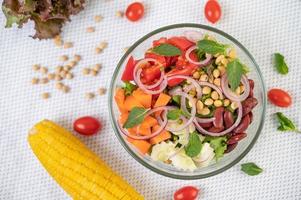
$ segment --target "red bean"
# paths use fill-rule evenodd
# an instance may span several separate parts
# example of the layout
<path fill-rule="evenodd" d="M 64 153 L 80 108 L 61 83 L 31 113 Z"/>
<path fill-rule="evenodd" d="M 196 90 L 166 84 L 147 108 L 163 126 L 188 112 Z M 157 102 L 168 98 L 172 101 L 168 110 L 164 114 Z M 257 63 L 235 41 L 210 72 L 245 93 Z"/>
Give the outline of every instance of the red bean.
<path fill-rule="evenodd" d="M 254 113 L 250 112 L 249 111 L 250 123 L 252 123 L 253 119 L 253 114 Z"/>
<path fill-rule="evenodd" d="M 254 93 L 252 89 L 251 89 L 248 96 L 250 99 L 250 97 L 254 97 Z"/>
<path fill-rule="evenodd" d="M 233 114 L 228 110 L 227 109 L 224 113 L 224 120 L 226 129 L 227 129 L 233 125 L 234 121 Z"/>
<path fill-rule="evenodd" d="M 227 146 L 227 150 L 226 148 L 225 153 L 228 153 L 234 150 L 236 147 L 238 143 L 234 143 L 232 144 L 228 144 Z"/>
<path fill-rule="evenodd" d="M 244 101 L 242 102 L 243 116 L 247 115 L 258 103 L 257 99 L 252 97 L 251 97 L 249 98 L 248 98 Z"/>
<path fill-rule="evenodd" d="M 254 89 L 254 81 L 252 79 L 248 79 L 251 91 L 252 90 Z"/>
<path fill-rule="evenodd" d="M 245 131 L 248 127 L 250 123 L 250 119 L 249 115 L 247 115 L 243 117 L 240 123 L 233 131 L 235 133 L 241 133 Z"/>
<path fill-rule="evenodd" d="M 222 127 L 218 127 L 218 128 L 214 126 L 213 126 L 207 130 L 210 132 L 217 133 L 223 131 L 224 129 L 223 125 Z"/>
<path fill-rule="evenodd" d="M 223 127 L 223 116 L 224 108 L 222 107 L 220 107 L 216 109 L 214 113 L 215 120 L 213 121 L 213 125 L 217 128 Z"/>
<path fill-rule="evenodd" d="M 211 122 L 207 122 L 209 123 L 199 123 L 200 126 L 204 128 L 208 128 L 213 126 L 213 123 Z"/>
<path fill-rule="evenodd" d="M 246 137 L 248 135 L 245 133 L 238 133 L 232 136 L 231 137 L 227 142 L 227 144 L 231 145 L 232 144 L 236 143 Z"/>

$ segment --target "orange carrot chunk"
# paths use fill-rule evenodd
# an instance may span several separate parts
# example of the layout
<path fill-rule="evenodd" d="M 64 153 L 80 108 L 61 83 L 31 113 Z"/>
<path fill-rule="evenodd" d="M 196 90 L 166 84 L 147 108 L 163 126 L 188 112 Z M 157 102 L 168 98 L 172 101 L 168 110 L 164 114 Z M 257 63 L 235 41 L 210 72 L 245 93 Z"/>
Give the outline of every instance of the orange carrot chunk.
<path fill-rule="evenodd" d="M 171 98 L 169 95 L 162 93 L 161 92 L 154 106 L 154 108 L 156 107 L 163 106 L 167 105 Z"/>
<path fill-rule="evenodd" d="M 135 146 L 140 153 L 144 154 L 148 153 L 151 146 L 152 145 L 148 142 L 144 140 L 135 140 L 131 138 L 127 137 L 127 139 L 131 144 Z"/>
<path fill-rule="evenodd" d="M 150 139 L 150 143 L 153 144 L 151 145 L 159 143 L 168 139 L 172 137 L 171 136 L 170 132 L 169 132 L 164 129 L 165 130 L 163 130 L 156 136 Z M 157 125 L 153 127 L 153 132 L 157 131 L 160 127 L 161 126 Z"/>
<path fill-rule="evenodd" d="M 131 111 L 134 107 L 143 107 L 141 108 L 145 107 L 137 100 L 132 96 L 127 96 L 124 102 L 124 107 L 127 111 Z"/>
<path fill-rule="evenodd" d="M 129 113 L 126 111 L 127 112 L 122 112 L 119 117 L 119 121 L 122 126 L 126 121 L 127 121 Z"/>
<path fill-rule="evenodd" d="M 152 95 L 150 94 L 145 93 L 142 89 L 139 88 L 134 91 L 133 90 L 132 96 L 138 101 L 146 108 L 150 108 L 151 107 L 152 99 Z"/>
<path fill-rule="evenodd" d="M 120 88 L 119 87 L 116 91 L 114 98 L 120 112 L 124 112 L 127 110 L 124 107 L 125 96 L 124 91 L 124 90 Z"/>

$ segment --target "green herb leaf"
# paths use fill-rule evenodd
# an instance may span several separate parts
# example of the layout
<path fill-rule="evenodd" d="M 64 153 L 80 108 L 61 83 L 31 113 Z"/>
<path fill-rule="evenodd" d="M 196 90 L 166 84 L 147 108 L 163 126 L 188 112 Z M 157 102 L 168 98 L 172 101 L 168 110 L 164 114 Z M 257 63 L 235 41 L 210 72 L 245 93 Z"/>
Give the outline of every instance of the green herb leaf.
<path fill-rule="evenodd" d="M 197 156 L 200 152 L 202 148 L 202 143 L 197 132 L 192 132 L 194 133 L 190 133 L 189 140 L 189 141 L 186 147 L 185 146 L 185 150 L 186 154 L 190 157 L 194 157 Z"/>
<path fill-rule="evenodd" d="M 3 5 L 2 8 L 2 10 L 6 18 L 6 23 L 5 28 L 11 28 L 14 23 L 18 24 L 19 29 L 23 24 L 26 23 L 30 16 L 29 15 L 21 14 L 18 13 L 7 7 Z"/>
<path fill-rule="evenodd" d="M 241 164 L 241 170 L 247 174 L 251 176 L 252 176 L 260 174 L 263 170 L 254 163 L 252 162 L 248 163 Z"/>
<path fill-rule="evenodd" d="M 234 60 L 230 62 L 227 64 L 227 68 L 226 70 L 229 83 L 230 87 L 232 91 L 236 91 L 235 90 L 240 84 L 241 79 L 243 72 L 243 66 L 238 59 L 234 59 Z"/>
<path fill-rule="evenodd" d="M 137 86 L 133 84 L 128 81 L 123 82 L 125 83 L 125 86 L 123 88 L 125 91 L 125 95 L 127 96 L 131 95 L 133 91 L 137 88 Z"/>
<path fill-rule="evenodd" d="M 246 74 L 250 72 L 251 71 L 247 66 L 243 64 L 243 68 L 242 71 L 243 69 L 243 74 Z"/>
<path fill-rule="evenodd" d="M 275 53 L 274 56 L 274 65 L 277 70 L 280 74 L 284 74 L 284 75 L 288 73 L 288 67 L 284 60 L 284 56 L 279 53 Z"/>
<path fill-rule="evenodd" d="M 146 114 L 148 110 L 149 109 L 140 108 L 142 107 L 134 107 L 130 112 L 129 116 L 123 127 L 126 128 L 131 128 L 137 125 L 142 123 Z"/>
<path fill-rule="evenodd" d="M 299 131 L 298 129 L 291 120 L 286 117 L 283 113 L 279 112 L 276 113 L 276 114 L 278 121 L 280 125 L 278 128 L 279 131 L 291 131 L 299 133 L 301 133 L 300 129 Z"/>
<path fill-rule="evenodd" d="M 172 97 L 172 101 L 176 103 L 178 105 L 180 105 L 180 101 L 181 97 L 179 95 L 175 95 L 173 96 Z"/>
<path fill-rule="evenodd" d="M 180 109 L 172 109 L 174 110 L 169 110 L 167 114 L 167 119 L 174 120 L 180 119 L 178 118 L 181 116 L 182 112 Z"/>
<path fill-rule="evenodd" d="M 201 51 L 206 53 L 213 54 L 213 55 L 218 53 L 222 54 L 226 54 L 226 50 L 228 46 L 228 45 L 219 44 L 218 42 L 210 40 L 204 39 L 199 41 L 198 40 L 197 45 L 198 51 Z"/>
<path fill-rule="evenodd" d="M 161 44 L 161 45 L 154 47 L 152 50 L 154 53 L 165 56 L 174 56 L 181 55 L 181 50 L 178 48 L 172 45 L 168 44 Z"/>
<path fill-rule="evenodd" d="M 226 145 L 227 139 L 227 137 L 226 136 L 216 137 L 210 136 L 206 136 L 205 140 L 203 141 L 205 142 L 209 142 L 211 147 L 213 148 L 215 152 L 215 156 L 216 160 L 217 160 L 222 157 L 223 157 L 224 153 L 227 148 L 227 143 Z"/>

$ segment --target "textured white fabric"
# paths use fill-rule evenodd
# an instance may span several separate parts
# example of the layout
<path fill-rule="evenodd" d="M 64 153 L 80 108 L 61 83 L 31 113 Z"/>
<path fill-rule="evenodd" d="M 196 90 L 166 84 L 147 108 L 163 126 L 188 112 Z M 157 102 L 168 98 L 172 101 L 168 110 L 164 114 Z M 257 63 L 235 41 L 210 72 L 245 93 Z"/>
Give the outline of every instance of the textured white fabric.
<path fill-rule="evenodd" d="M 285 199 L 296 200 L 301 199 L 301 173 L 300 169 L 301 153 L 301 135 L 293 133 L 280 133 L 276 131 L 276 124 L 271 115 L 277 111 L 283 111 L 301 127 L 301 78 L 300 58 L 301 52 L 301 0 L 296 0 L 260 0 L 220 1 L 223 12 L 222 18 L 215 26 L 233 36 L 249 49 L 259 65 L 264 76 L 267 88 L 282 87 L 293 95 L 293 106 L 287 109 L 281 109 L 268 104 L 265 127 L 255 146 L 241 162 L 253 161 L 265 170 L 261 175 L 254 177 L 247 176 L 240 171 L 240 165 L 235 166 L 223 173 L 207 179 L 192 181 L 175 180 L 158 175 L 143 167 L 130 157 L 118 142 L 110 125 L 107 106 L 107 94 L 90 101 L 84 98 L 85 92 L 96 91 L 100 86 L 107 87 L 115 67 L 123 53 L 123 49 L 145 34 L 164 25 L 187 22 L 208 24 L 203 15 L 204 1 L 192 0 L 179 1 L 161 0 L 144 1 L 146 8 L 146 15 L 141 21 L 134 23 L 115 17 L 115 11 L 125 9 L 130 0 L 118 1 L 106 1 L 94 0 L 89 3 L 86 9 L 73 19 L 64 29 L 63 38 L 74 42 L 74 48 L 66 50 L 56 48 L 51 41 L 36 41 L 27 36 L 33 33 L 32 25 L 27 25 L 21 30 L 0 28 L 0 112 L 0 200 L 70 199 L 65 193 L 50 177 L 35 158 L 26 141 L 28 129 L 35 123 L 44 118 L 55 120 L 67 128 L 71 129 L 72 121 L 81 115 L 93 115 L 102 119 L 103 123 L 102 133 L 96 136 L 80 138 L 149 200 L 169 200 L 176 189 L 184 185 L 195 185 L 201 188 L 201 199 L 211 200 L 252 199 L 260 200 L 265 199 Z M 37 74 L 31 70 L 32 64 L 37 63 L 50 67 L 59 64 L 58 56 L 64 54 L 72 55 L 76 52 L 84 58 L 75 69 L 75 79 L 63 81 L 71 87 L 71 92 L 65 95 L 54 89 L 54 83 L 44 85 L 32 86 L 29 80 Z M 287 76 L 278 75 L 271 64 L 271 54 L 278 51 L 285 55 L 290 71 Z M 99 62 L 104 65 L 98 77 L 85 77 L 81 75 L 82 68 Z M 108 47 L 103 54 L 95 55 L 93 50 L 101 40 L 109 41 Z M 100 13 L 104 18 L 101 23 L 95 24 L 92 17 Z M 51 92 L 51 98 L 46 101 L 40 98 L 41 92 Z M 87 26 L 96 26 L 96 33 L 85 33 Z M 1 13 L 0 18 L 1 27 L 4 27 L 4 17 Z"/>

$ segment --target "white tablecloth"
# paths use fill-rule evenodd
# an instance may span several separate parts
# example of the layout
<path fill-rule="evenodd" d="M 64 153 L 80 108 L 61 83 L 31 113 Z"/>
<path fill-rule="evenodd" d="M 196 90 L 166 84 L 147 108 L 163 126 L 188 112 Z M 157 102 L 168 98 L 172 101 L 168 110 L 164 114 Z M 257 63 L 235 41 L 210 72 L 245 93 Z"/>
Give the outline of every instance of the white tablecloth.
<path fill-rule="evenodd" d="M 190 181 L 180 181 L 158 175 L 143 167 L 130 157 L 117 140 L 110 125 L 107 106 L 107 95 L 90 100 L 85 99 L 84 94 L 90 91 L 95 91 L 100 87 L 108 87 L 115 66 L 123 54 L 123 49 L 145 34 L 162 26 L 176 23 L 187 22 L 208 24 L 203 15 L 204 1 L 190 0 L 181 1 L 161 0 L 144 1 L 146 8 L 146 15 L 141 21 L 134 23 L 115 17 L 116 10 L 124 10 L 130 1 L 96 1 L 90 1 L 85 10 L 64 27 L 63 40 L 74 42 L 74 48 L 66 50 L 56 48 L 51 41 L 37 41 L 27 36 L 33 33 L 32 25 L 26 25 L 22 30 L 1 28 L 0 35 L 0 131 L 0 199 L 6 200 L 61 199 L 70 199 L 66 194 L 49 176 L 34 156 L 27 143 L 27 132 L 33 124 L 44 118 L 55 120 L 71 130 L 72 121 L 81 115 L 92 115 L 100 118 L 104 124 L 101 134 L 90 137 L 80 137 L 83 141 L 149 200 L 169 200 L 176 189 L 185 185 L 195 185 L 201 188 L 201 199 L 212 200 L 229 199 L 277 199 L 294 200 L 301 199 L 301 135 L 293 133 L 280 133 L 276 131 L 277 125 L 271 114 L 277 111 L 285 112 L 301 127 L 301 67 L 301 0 L 280 1 L 270 0 L 262 0 L 220 1 L 223 12 L 222 18 L 215 26 L 238 39 L 253 54 L 263 73 L 267 88 L 280 87 L 290 92 L 293 97 L 293 106 L 287 109 L 281 109 L 268 104 L 264 129 L 255 146 L 241 162 L 253 161 L 265 170 L 260 176 L 250 177 L 241 172 L 239 164 L 216 176 L 202 180 Z M 64 54 L 72 55 L 76 53 L 82 55 L 83 59 L 75 69 L 75 80 L 63 81 L 71 87 L 71 93 L 63 94 L 54 88 L 54 83 L 34 86 L 29 81 L 37 74 L 31 70 L 32 64 L 39 63 L 52 69 L 59 64 L 58 56 Z M 272 66 L 272 53 L 279 51 L 284 55 L 290 71 L 286 76 L 279 75 Z M 104 65 L 98 77 L 85 77 L 81 75 L 82 68 L 99 62 Z M 109 41 L 108 47 L 103 54 L 95 55 L 94 48 L 103 40 Z M 95 24 L 92 17 L 100 13 L 104 18 L 101 23 Z M 51 99 L 43 100 L 40 96 L 42 92 L 51 92 Z M 85 29 L 89 26 L 96 26 L 96 33 L 86 33 Z M 4 26 L 4 16 L 0 14 L 0 25 Z"/>

